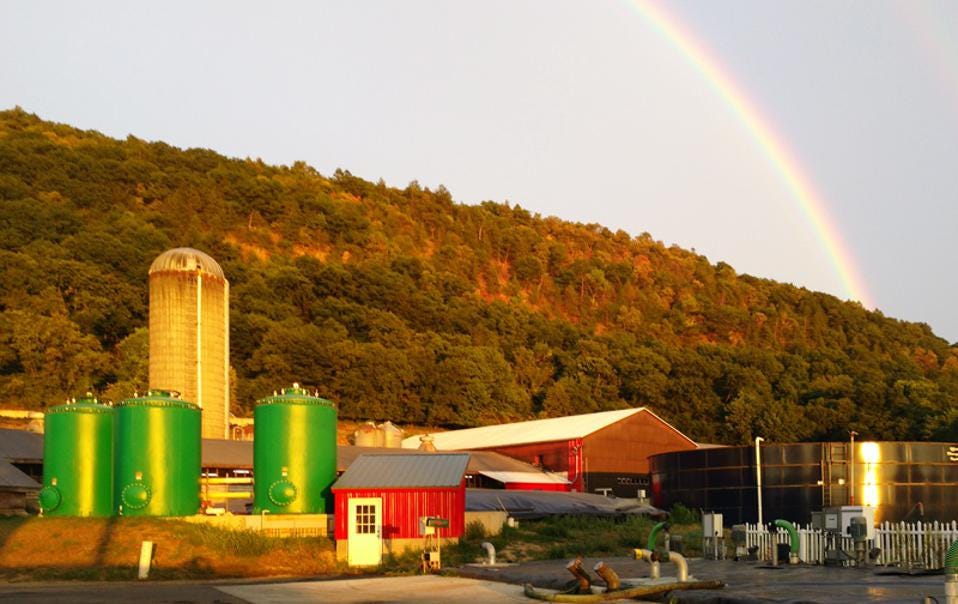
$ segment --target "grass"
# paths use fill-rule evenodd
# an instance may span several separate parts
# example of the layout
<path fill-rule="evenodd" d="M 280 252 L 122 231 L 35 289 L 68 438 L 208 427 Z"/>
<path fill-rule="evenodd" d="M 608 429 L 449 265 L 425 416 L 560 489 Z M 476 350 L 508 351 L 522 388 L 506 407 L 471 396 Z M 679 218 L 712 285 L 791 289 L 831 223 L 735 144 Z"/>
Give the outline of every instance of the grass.
<path fill-rule="evenodd" d="M 264 536 L 253 532 L 230 530 L 176 520 L 145 518 L 0 518 L 0 580 L 99 580 L 134 579 L 142 540 L 154 541 L 156 549 L 150 576 L 157 579 L 197 579 L 217 577 L 247 577 L 289 575 L 325 575 L 345 572 L 345 568 L 337 562 L 332 541 L 325 538 L 281 538 Z"/>
<path fill-rule="evenodd" d="M 336 560 L 333 542 L 325 538 L 279 538 L 176 520 L 149 518 L 0 518 L 0 580 L 13 581 L 74 580 L 134 580 L 141 542 L 148 539 L 157 545 L 150 577 L 154 579 L 195 579 L 276 576 L 311 576 L 368 572 L 351 570 Z M 627 556 L 635 548 L 645 547 L 655 521 L 643 517 L 609 518 L 582 516 L 560 516 L 521 522 L 518 527 L 504 527 L 500 535 L 487 536 L 480 523 L 469 524 L 460 543 L 442 548 L 443 566 L 449 568 L 483 560 L 486 555 L 480 544 L 487 540 L 495 546 L 498 561 L 506 562 L 603 556 Z M 671 537 L 682 536 L 686 555 L 700 555 L 701 530 L 696 515 L 673 509 L 673 518 L 682 521 L 671 524 Z M 387 556 L 378 572 L 389 574 L 413 574 L 419 572 L 420 551 L 410 551 L 401 555 Z"/>
<path fill-rule="evenodd" d="M 640 516 L 616 519 L 588 516 L 558 516 L 538 520 L 520 522 L 518 528 L 504 527 L 501 535 L 487 537 L 479 524 L 467 526 L 465 534 L 459 544 L 443 548 L 443 566 L 449 568 L 483 560 L 486 555 L 480 544 L 487 540 L 496 548 L 498 562 L 521 562 L 546 559 L 571 559 L 575 557 L 628 556 L 633 549 L 646 547 L 649 533 L 657 522 Z M 701 555 L 701 526 L 695 517 L 682 517 L 683 523 L 670 525 L 670 534 L 673 540 L 678 536 L 682 540 L 685 554 L 689 556 Z M 386 560 L 386 571 L 395 574 L 417 572 L 419 567 L 419 552 L 414 552 Z"/>

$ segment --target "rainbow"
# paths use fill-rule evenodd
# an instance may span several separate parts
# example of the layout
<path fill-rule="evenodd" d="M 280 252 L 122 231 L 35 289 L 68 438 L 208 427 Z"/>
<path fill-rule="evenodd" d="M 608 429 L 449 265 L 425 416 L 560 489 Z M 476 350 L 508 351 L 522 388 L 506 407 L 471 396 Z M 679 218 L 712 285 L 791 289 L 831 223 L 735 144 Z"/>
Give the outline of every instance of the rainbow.
<path fill-rule="evenodd" d="M 858 301 L 867 308 L 874 308 L 864 281 L 848 248 L 827 209 L 825 202 L 784 141 L 742 89 L 696 36 L 674 16 L 669 14 L 659 3 L 647 0 L 633 0 L 633 4 L 645 21 L 666 39 L 702 75 L 738 118 L 753 138 L 784 182 L 810 224 L 825 250 L 848 297 Z"/>

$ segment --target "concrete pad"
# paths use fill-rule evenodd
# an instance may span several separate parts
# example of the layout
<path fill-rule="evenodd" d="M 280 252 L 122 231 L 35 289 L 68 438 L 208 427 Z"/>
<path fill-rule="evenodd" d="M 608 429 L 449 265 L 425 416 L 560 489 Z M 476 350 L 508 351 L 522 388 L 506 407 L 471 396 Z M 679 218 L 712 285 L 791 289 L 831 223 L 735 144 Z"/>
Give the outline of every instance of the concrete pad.
<path fill-rule="evenodd" d="M 691 559 L 689 563 L 690 573 L 700 580 L 720 580 L 727 584 L 722 590 L 676 592 L 672 593 L 672 601 L 678 604 L 751 604 L 757 602 L 840 604 L 861 604 L 868 602 L 915 604 L 922 601 L 924 596 L 931 596 L 944 603 L 944 577 L 940 575 L 910 576 L 880 574 L 871 568 L 844 568 L 798 565 L 766 570 L 756 563 Z M 475 578 L 505 581 L 520 585 L 527 582 L 539 587 L 561 589 L 572 577 L 565 568 L 567 560 L 528 562 L 506 568 L 463 567 L 461 573 Z M 617 571 L 623 582 L 648 577 L 648 564 L 625 558 L 604 558 L 605 562 Z M 588 558 L 583 560 L 583 566 L 590 569 L 598 559 Z M 673 573 L 672 565 L 662 565 L 662 575 Z"/>
<path fill-rule="evenodd" d="M 452 603 L 475 604 L 479 602 L 521 602 L 529 604 L 530 600 L 524 596 L 521 586 L 482 580 L 427 575 L 421 576 L 386 577 L 275 584 L 218 586 L 221 591 L 254 604 L 280 604 L 313 601 L 328 603 L 406 603 L 441 604 Z"/>

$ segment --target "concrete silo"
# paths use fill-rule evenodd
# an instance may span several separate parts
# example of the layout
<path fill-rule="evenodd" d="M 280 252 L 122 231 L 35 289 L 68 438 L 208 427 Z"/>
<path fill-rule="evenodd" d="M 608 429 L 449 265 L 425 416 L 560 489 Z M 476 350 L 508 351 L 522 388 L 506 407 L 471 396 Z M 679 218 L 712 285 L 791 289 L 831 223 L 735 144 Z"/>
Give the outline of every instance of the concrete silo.
<path fill-rule="evenodd" d="M 191 248 L 175 248 L 156 257 L 149 270 L 150 296 L 149 327 L 149 381 L 151 389 L 178 391 L 185 400 L 195 401 L 202 409 L 202 437 L 227 439 L 229 427 L 229 285 L 219 264 L 209 255 Z"/>

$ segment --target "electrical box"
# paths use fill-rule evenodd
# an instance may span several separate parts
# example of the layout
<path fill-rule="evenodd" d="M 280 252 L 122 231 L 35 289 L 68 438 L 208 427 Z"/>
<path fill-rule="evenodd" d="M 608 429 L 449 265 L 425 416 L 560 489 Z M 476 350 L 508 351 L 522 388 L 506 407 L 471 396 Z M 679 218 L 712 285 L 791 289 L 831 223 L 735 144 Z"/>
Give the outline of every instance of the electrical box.
<path fill-rule="evenodd" d="M 824 530 L 824 513 L 821 511 L 812 511 L 811 514 L 811 523 L 812 529 L 822 531 L 820 530 Z"/>
<path fill-rule="evenodd" d="M 875 508 L 868 506 L 838 506 L 822 508 L 821 517 L 822 530 L 844 536 L 851 536 L 852 517 L 865 517 L 864 526 L 866 530 L 865 538 L 871 540 L 875 538 Z M 815 526 L 816 518 L 813 512 L 813 526 Z"/>
<path fill-rule="evenodd" d="M 427 536 L 435 534 L 435 529 L 432 525 L 428 524 L 429 517 L 420 517 L 419 522 L 419 532 L 420 536 Z"/>
<path fill-rule="evenodd" d="M 723 513 L 702 513 L 702 532 L 704 537 L 722 537 L 724 533 L 723 520 Z"/>

